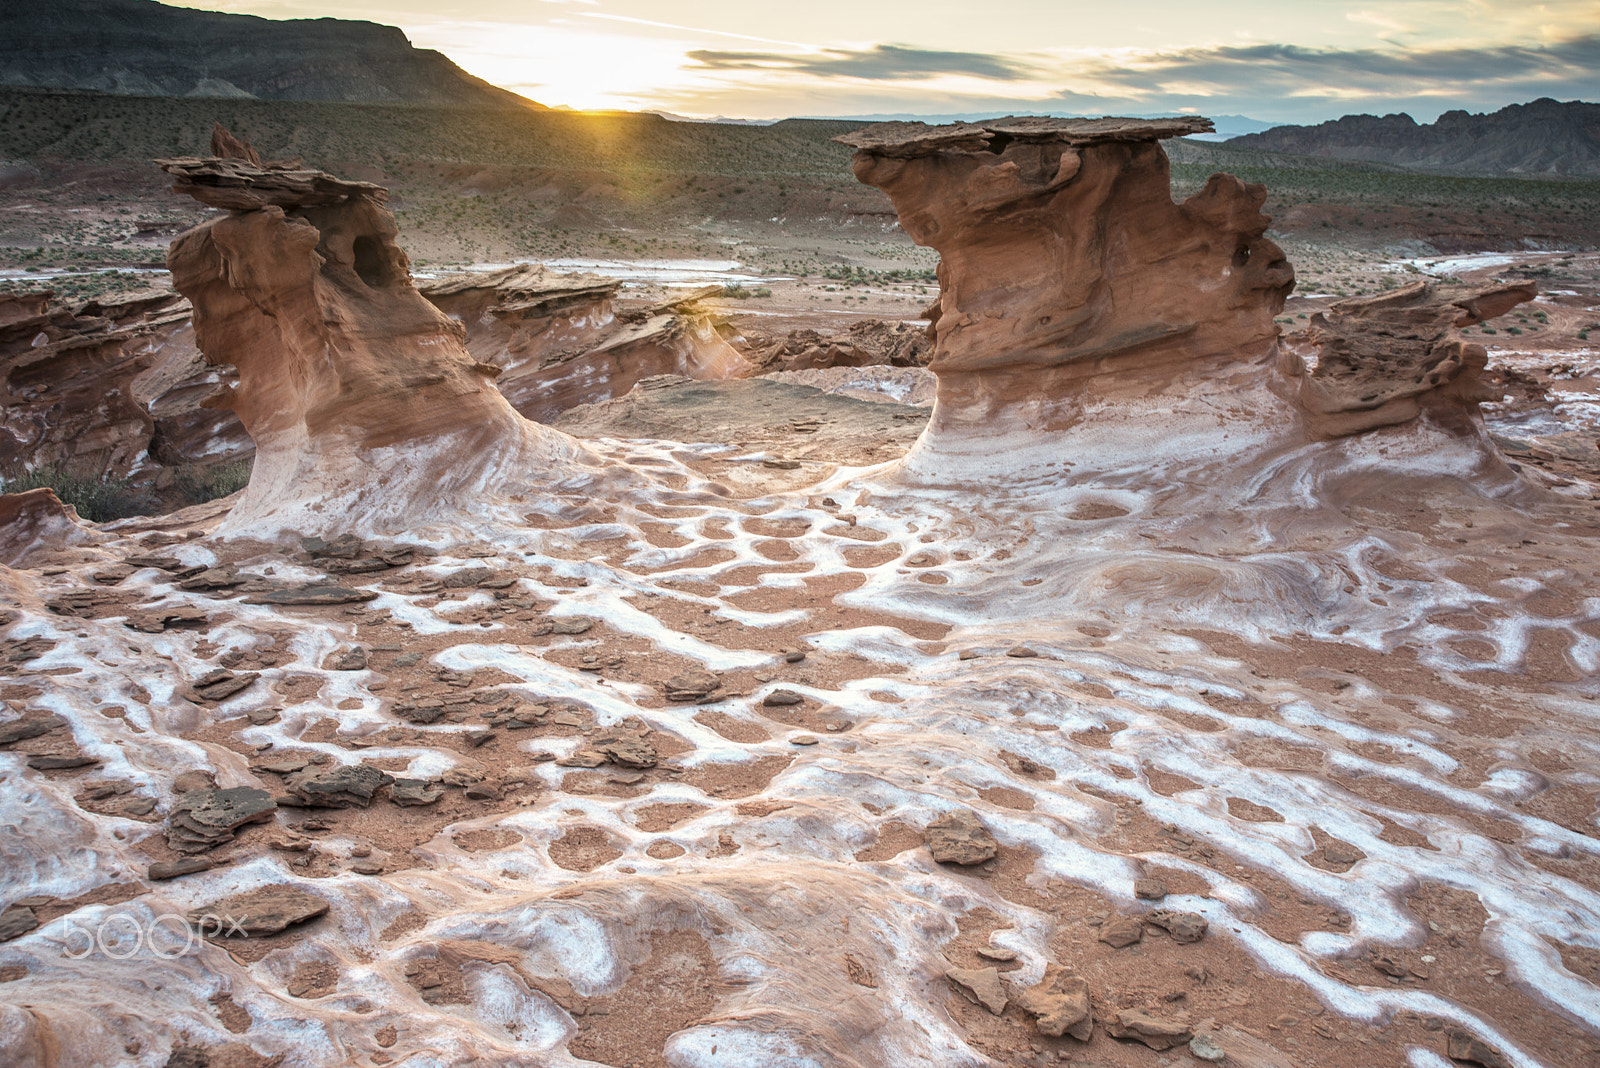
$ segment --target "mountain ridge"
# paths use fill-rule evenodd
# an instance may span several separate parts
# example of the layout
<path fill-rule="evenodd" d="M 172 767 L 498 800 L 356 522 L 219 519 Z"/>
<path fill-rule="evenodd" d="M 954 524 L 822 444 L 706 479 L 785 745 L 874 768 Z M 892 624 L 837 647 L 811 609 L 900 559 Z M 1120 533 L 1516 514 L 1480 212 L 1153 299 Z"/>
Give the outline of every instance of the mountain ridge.
<path fill-rule="evenodd" d="M 48 4 L 0 5 L 0 85 L 35 88 L 90 90 L 121 95 L 178 96 L 430 104 L 484 107 L 543 107 L 467 73 L 440 52 L 415 48 L 398 27 L 333 18 L 273 20 L 256 16 L 171 7 L 149 0 L 53 0 Z"/>
<path fill-rule="evenodd" d="M 1463 110 L 1446 111 L 1432 124 L 1418 124 L 1409 114 L 1351 115 L 1313 126 L 1281 126 L 1227 140 L 1227 145 L 1298 155 L 1393 164 L 1417 170 L 1600 177 L 1600 104 L 1542 98 L 1525 104 L 1513 104 L 1492 113 L 1473 114 Z"/>

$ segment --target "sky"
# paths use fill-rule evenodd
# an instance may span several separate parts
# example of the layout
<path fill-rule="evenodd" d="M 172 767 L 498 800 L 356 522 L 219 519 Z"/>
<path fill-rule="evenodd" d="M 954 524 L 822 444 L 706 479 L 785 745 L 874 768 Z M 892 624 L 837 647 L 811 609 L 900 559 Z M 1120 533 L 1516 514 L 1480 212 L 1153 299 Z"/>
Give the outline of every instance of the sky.
<path fill-rule="evenodd" d="M 1600 98 L 1600 0 L 1382 0 L 1227 0 L 1213 4 L 1179 0 L 915 0 L 346 0 L 338 5 L 304 0 L 181 0 L 181 6 L 282 18 L 335 17 L 397 24 L 418 47 L 439 49 L 471 73 L 549 106 L 665 111 L 692 117 L 771 119 L 793 116 L 939 116 L 1007 114 L 1168 114 L 1243 115 L 1271 123 L 1320 121 L 1346 114 L 1407 112 L 1423 123 L 1452 108 L 1483 111 L 1547 96 L 1562 100 Z"/>

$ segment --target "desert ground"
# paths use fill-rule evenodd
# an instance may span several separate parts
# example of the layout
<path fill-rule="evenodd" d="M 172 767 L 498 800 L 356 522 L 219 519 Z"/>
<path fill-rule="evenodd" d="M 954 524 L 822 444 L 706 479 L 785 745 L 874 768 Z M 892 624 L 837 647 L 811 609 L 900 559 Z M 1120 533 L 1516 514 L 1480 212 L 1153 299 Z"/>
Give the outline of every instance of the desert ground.
<path fill-rule="evenodd" d="M 252 462 L 245 490 L 91 524 L 40 489 L 1 498 L 0 1063 L 23 1065 L 1175 1066 L 1582 1066 L 1600 1062 L 1600 551 L 1600 182 L 1419 175 L 1228 150 L 1145 129 L 1014 141 L 1034 225 L 968 224 L 969 190 L 916 170 L 930 155 L 892 130 L 854 154 L 828 122 L 701 129 L 644 116 L 441 117 L 440 110 L 67 96 L 0 89 L 0 297 L 54 292 L 17 316 L 7 407 L 12 435 L 152 481 L 179 429 L 218 448 L 182 453 L 185 468 Z M 53 408 L 43 358 L 94 383 L 144 381 L 179 414 L 136 421 L 85 452 L 40 430 Z M 1105 306 L 1095 369 L 997 358 L 1046 336 L 1079 270 L 1148 296 Z M 309 201 L 275 170 L 210 156 L 214 120 L 261 150 L 342 179 Z M 1109 266 L 1071 241 L 1102 224 L 1135 252 Z M 1128 215 L 1117 198 L 1166 192 L 1166 151 L 1176 207 Z M 1051 233 L 1052 274 L 1008 244 Z M 876 345 L 923 337 L 937 335 L 897 365 Z M 225 200 L 219 173 L 277 207 Z M 74 364 L 74 333 L 116 341 Z M 296 235 L 317 242 L 317 264 L 286 252 Z M 1103 174 L 1106 201 L 1072 199 Z"/>

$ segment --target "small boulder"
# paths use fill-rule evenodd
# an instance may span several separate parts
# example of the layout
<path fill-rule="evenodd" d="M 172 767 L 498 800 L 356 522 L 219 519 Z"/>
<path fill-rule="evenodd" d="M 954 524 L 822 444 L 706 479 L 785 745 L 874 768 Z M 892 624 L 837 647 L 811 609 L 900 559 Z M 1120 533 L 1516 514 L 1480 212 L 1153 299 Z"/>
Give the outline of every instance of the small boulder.
<path fill-rule="evenodd" d="M 588 747 L 608 758 L 612 763 L 625 767 L 642 769 L 657 766 L 658 755 L 654 747 L 643 734 L 620 729 L 604 731 L 588 740 Z"/>
<path fill-rule="evenodd" d="M 953 809 L 930 823 L 924 835 L 926 843 L 936 862 L 968 866 L 980 864 L 995 858 L 998 852 L 998 843 L 976 814 L 968 809 Z"/>
<path fill-rule="evenodd" d="M 30 907 L 13 906 L 0 913 L 0 943 L 13 940 L 37 928 L 39 924 L 36 915 Z"/>
<path fill-rule="evenodd" d="M 240 827 L 270 820 L 278 806 L 266 791 L 250 787 L 237 787 L 228 789 L 192 789 L 177 798 L 169 815 L 166 836 L 170 847 L 181 853 L 203 852 L 233 839 Z"/>
<path fill-rule="evenodd" d="M 1195 1035 L 1190 1041 L 1188 1046 L 1190 1054 L 1199 1060 L 1210 1063 L 1218 1063 L 1226 1059 L 1226 1051 L 1210 1033 L 1201 1033 Z"/>
<path fill-rule="evenodd" d="M 324 664 L 325 669 L 333 671 L 365 671 L 368 666 L 368 654 L 366 649 L 359 645 L 352 648 L 331 654 Z"/>
<path fill-rule="evenodd" d="M 666 698 L 671 701 L 680 702 L 691 702 L 698 701 L 717 691 L 721 687 L 720 679 L 715 675 L 707 671 L 690 669 L 666 680 L 663 687 Z"/>
<path fill-rule="evenodd" d="M 1150 923 L 1165 929 L 1175 942 L 1186 944 L 1201 941 L 1208 929 L 1208 921 L 1201 915 L 1191 912 L 1184 912 L 1166 909 L 1155 909 L 1144 918 Z"/>
<path fill-rule="evenodd" d="M 1017 1002 L 1024 1011 L 1036 1018 L 1035 1025 L 1040 1034 L 1050 1037 L 1070 1036 L 1080 1041 L 1089 1041 L 1093 1031 L 1093 1018 L 1087 983 L 1083 978 L 1059 976 L 1054 981 L 1046 980 L 1023 990 L 1018 994 Z"/>
<path fill-rule="evenodd" d="M 1144 930 L 1143 922 L 1138 917 L 1115 916 L 1102 923 L 1098 940 L 1117 949 L 1128 947 L 1142 941 Z"/>
<path fill-rule="evenodd" d="M 1154 878 L 1140 878 L 1135 880 L 1134 889 L 1135 896 L 1140 899 L 1159 901 L 1168 895 L 1168 888 L 1162 880 Z"/>

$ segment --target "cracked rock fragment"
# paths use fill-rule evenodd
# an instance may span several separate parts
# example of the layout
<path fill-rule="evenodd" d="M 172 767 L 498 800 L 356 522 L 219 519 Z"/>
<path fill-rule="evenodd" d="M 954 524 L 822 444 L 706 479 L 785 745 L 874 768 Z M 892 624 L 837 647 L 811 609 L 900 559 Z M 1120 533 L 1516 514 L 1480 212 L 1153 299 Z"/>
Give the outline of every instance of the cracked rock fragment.
<path fill-rule="evenodd" d="M 185 853 L 200 853 L 232 840 L 241 826 L 270 820 L 278 805 L 266 791 L 250 787 L 237 787 L 223 790 L 197 789 L 184 793 L 174 802 L 166 833 L 169 845 L 177 851 Z"/>
<path fill-rule="evenodd" d="M 1208 930 L 1208 921 L 1201 915 L 1191 912 L 1184 912 L 1166 909 L 1156 909 L 1145 916 L 1145 920 L 1166 930 L 1173 940 L 1179 943 L 1192 943 L 1200 941 Z"/>
<path fill-rule="evenodd" d="M 1001 1015 L 1007 1006 L 1008 998 L 996 967 L 977 969 L 953 968 L 946 971 L 946 978 L 969 1000 L 982 1006 L 994 1015 Z"/>
<path fill-rule="evenodd" d="M 327 670 L 338 671 L 365 671 L 368 666 L 368 652 L 363 646 L 355 646 L 347 650 L 333 654 L 329 657 L 324 666 Z"/>
<path fill-rule="evenodd" d="M 952 863 L 965 866 L 975 865 L 994 859 L 998 852 L 998 844 L 976 814 L 968 809 L 954 809 L 930 823 L 925 832 L 925 841 L 935 860 L 941 863 Z"/>
<path fill-rule="evenodd" d="M 1053 981 L 1047 980 L 1021 990 L 1017 995 L 1017 1003 L 1024 1011 L 1036 1018 L 1036 1027 L 1040 1034 L 1051 1037 L 1070 1036 L 1080 1041 L 1089 1041 L 1093 1030 L 1093 1018 L 1087 983 L 1083 978 L 1059 976 Z"/>
<path fill-rule="evenodd" d="M 367 765 L 355 765 L 303 772 L 288 782 L 287 789 L 298 803 L 307 807 L 348 808 L 369 806 L 377 790 L 394 782 L 394 778 L 381 770 Z"/>
<path fill-rule="evenodd" d="M 1109 919 L 1101 925 L 1099 940 L 1117 949 L 1125 948 L 1143 940 L 1144 924 L 1138 917 L 1116 916 Z"/>
<path fill-rule="evenodd" d="M 588 747 L 608 758 L 611 762 L 624 767 L 640 769 L 654 767 L 658 761 L 657 751 L 643 734 L 629 731 L 618 730 L 604 732 L 589 739 Z"/>

